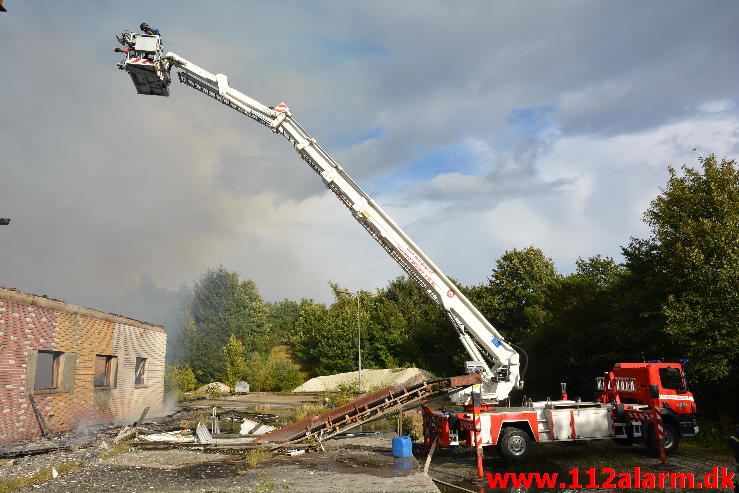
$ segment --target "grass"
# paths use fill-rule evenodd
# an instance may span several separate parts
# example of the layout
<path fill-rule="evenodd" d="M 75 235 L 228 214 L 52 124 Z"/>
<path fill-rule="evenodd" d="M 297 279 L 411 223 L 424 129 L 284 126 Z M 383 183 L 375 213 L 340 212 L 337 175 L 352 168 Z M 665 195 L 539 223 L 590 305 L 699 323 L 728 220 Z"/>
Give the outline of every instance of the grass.
<path fill-rule="evenodd" d="M 113 457 L 121 453 L 126 452 L 131 449 L 131 448 L 128 442 L 123 442 L 114 445 L 108 450 L 101 454 L 99 457 L 102 461 Z"/>
<path fill-rule="evenodd" d="M 728 446 L 727 438 L 732 431 L 731 424 L 727 418 L 712 419 L 699 417 L 698 424 L 700 428 L 700 432 L 694 437 L 687 438 L 680 443 L 680 447 L 685 447 L 690 449 L 707 451 L 723 455 L 733 455 L 733 450 Z"/>
<path fill-rule="evenodd" d="M 178 422 L 177 426 L 182 429 L 194 429 L 198 426 L 197 425 L 202 421 L 198 419 L 193 419 L 189 420 L 182 420 Z"/>
<path fill-rule="evenodd" d="M 272 456 L 272 452 L 267 448 L 258 448 L 249 451 L 246 455 L 244 461 L 245 465 L 250 468 L 254 468 L 255 467 L 262 462 L 268 459 Z"/>
<path fill-rule="evenodd" d="M 357 465 L 367 467 L 372 467 L 377 468 L 382 467 L 386 465 L 386 463 L 378 459 L 371 457 L 357 457 L 353 460 Z"/>
<path fill-rule="evenodd" d="M 277 481 L 266 473 L 262 473 L 259 477 L 253 491 L 256 493 L 271 493 L 275 491 L 277 487 Z"/>
<path fill-rule="evenodd" d="M 79 468 L 84 467 L 85 463 L 81 461 L 65 463 L 57 466 L 50 466 L 30 476 L 15 478 L 0 482 L 0 493 L 9 493 L 14 492 L 40 484 L 52 479 L 52 467 L 56 469 L 60 476 Z"/>
<path fill-rule="evenodd" d="M 306 417 L 320 414 L 329 410 L 321 404 L 315 403 L 305 403 L 295 408 L 294 421 L 296 422 L 306 418 Z"/>

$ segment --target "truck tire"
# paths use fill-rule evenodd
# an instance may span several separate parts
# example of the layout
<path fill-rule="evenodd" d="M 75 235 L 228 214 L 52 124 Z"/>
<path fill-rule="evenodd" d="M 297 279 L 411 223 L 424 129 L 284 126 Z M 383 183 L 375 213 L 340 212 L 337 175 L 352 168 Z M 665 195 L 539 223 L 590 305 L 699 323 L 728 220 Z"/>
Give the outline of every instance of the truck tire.
<path fill-rule="evenodd" d="M 679 432 L 675 426 L 668 422 L 663 422 L 664 442 L 664 447 L 666 455 L 670 455 L 676 451 L 678 447 L 680 439 L 680 435 Z M 656 439 L 656 434 L 653 426 L 650 426 L 648 439 L 647 442 L 648 447 L 655 453 L 658 453 L 659 448 Z"/>
<path fill-rule="evenodd" d="M 513 427 L 507 427 L 502 430 L 498 444 L 498 449 L 501 456 L 509 461 L 518 462 L 525 461 L 530 454 L 532 449 L 532 441 L 528 434 L 523 430 Z"/>

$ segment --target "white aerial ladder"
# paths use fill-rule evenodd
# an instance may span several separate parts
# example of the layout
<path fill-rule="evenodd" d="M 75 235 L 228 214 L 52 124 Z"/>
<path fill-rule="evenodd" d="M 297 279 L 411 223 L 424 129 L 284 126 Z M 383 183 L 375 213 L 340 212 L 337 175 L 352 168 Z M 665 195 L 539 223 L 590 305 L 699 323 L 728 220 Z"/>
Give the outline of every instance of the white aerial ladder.
<path fill-rule="evenodd" d="M 117 36 L 118 41 L 126 47 L 115 51 L 125 53 L 127 57 L 117 65 L 130 75 L 139 94 L 169 96 L 170 69 L 176 67 L 180 81 L 255 120 L 291 142 L 301 158 L 319 174 L 324 183 L 350 211 L 352 215 L 401 267 L 414 280 L 425 290 L 442 309 L 456 330 L 463 345 L 472 360 L 466 363 L 468 373 L 480 373 L 483 381 L 480 390 L 482 400 L 490 403 L 503 402 L 514 388 L 522 388 L 523 384 L 518 353 L 513 348 L 413 241 L 351 178 L 292 117 L 288 107 L 283 103 L 273 107 L 269 107 L 229 86 L 226 75 L 211 73 L 172 52 L 163 53 L 159 31 L 141 23 L 142 33 L 125 32 Z M 469 391 L 455 394 L 455 401 L 466 402 L 470 397 Z"/>

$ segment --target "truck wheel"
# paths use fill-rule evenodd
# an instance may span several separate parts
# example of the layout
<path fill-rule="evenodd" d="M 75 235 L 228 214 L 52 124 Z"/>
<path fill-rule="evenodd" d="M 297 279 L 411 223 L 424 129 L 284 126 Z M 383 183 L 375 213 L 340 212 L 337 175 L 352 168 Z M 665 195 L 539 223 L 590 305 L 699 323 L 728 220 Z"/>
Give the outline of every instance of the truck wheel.
<path fill-rule="evenodd" d="M 670 455 L 676 451 L 678 447 L 680 439 L 680 435 L 677 429 L 671 424 L 667 422 L 663 422 L 664 442 L 664 447 L 666 455 Z M 656 434 L 653 426 L 651 426 L 647 443 L 649 448 L 654 452 L 657 453 L 659 449 L 656 439 Z"/>
<path fill-rule="evenodd" d="M 515 427 L 506 427 L 501 433 L 498 444 L 498 448 L 501 456 L 510 461 L 522 462 L 530 455 L 532 448 L 532 444 L 531 439 L 527 433 Z"/>

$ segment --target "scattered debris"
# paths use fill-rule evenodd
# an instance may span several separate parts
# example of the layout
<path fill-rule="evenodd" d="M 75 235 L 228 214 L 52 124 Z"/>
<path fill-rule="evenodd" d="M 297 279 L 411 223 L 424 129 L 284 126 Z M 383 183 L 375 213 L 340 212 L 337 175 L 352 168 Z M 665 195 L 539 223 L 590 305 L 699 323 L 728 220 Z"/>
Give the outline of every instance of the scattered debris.
<path fill-rule="evenodd" d="M 154 433 L 140 436 L 139 440 L 150 442 L 168 442 L 191 443 L 195 443 L 195 438 L 189 430 L 179 430 L 177 431 L 158 433 Z"/>
<path fill-rule="evenodd" d="M 48 436 L 48 428 L 44 419 L 40 412 L 32 394 L 29 393 L 28 396 L 33 410 L 40 428 L 43 437 Z"/>
<path fill-rule="evenodd" d="M 241 425 L 240 432 L 238 432 L 242 435 L 263 435 L 270 432 L 276 430 L 276 427 L 269 425 L 263 424 L 249 419 L 245 419 Z"/>
<path fill-rule="evenodd" d="M 11 459 L 9 460 L 4 460 L 0 461 L 0 466 L 11 466 L 15 464 L 15 460 Z"/>
<path fill-rule="evenodd" d="M 137 435 L 137 429 L 134 427 L 125 426 L 118 434 L 113 440 L 113 443 L 118 443 L 131 437 Z"/>
<path fill-rule="evenodd" d="M 147 406 L 143 410 L 139 418 L 134 422 L 133 427 L 136 428 L 143 423 L 143 421 L 148 413 L 150 408 L 151 407 Z"/>
<path fill-rule="evenodd" d="M 201 444 L 214 444 L 213 438 L 211 434 L 203 423 L 198 423 L 196 430 L 197 442 Z"/>
<path fill-rule="evenodd" d="M 347 438 L 362 437 L 379 436 L 381 432 L 375 431 L 361 431 L 359 432 L 350 432 L 337 434 L 332 438 Z"/>
<path fill-rule="evenodd" d="M 52 445 L 50 446 L 41 446 L 8 451 L 0 453 L 0 458 L 6 459 L 23 457 L 27 456 L 44 454 L 61 450 L 69 450 L 73 448 L 69 446 Z"/>
<path fill-rule="evenodd" d="M 295 449 L 287 451 L 285 455 L 289 457 L 300 455 L 304 454 L 306 451 L 305 449 Z"/>
<path fill-rule="evenodd" d="M 214 406 L 212 409 L 211 420 L 211 430 L 210 430 L 212 435 L 220 434 L 220 430 L 219 419 L 217 412 L 217 407 Z"/>

